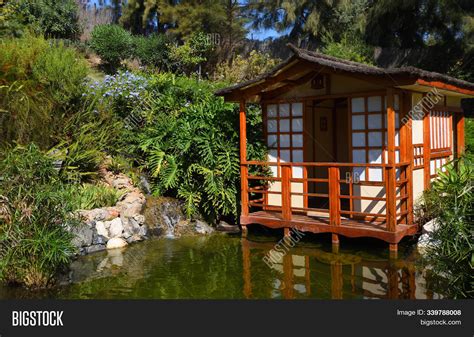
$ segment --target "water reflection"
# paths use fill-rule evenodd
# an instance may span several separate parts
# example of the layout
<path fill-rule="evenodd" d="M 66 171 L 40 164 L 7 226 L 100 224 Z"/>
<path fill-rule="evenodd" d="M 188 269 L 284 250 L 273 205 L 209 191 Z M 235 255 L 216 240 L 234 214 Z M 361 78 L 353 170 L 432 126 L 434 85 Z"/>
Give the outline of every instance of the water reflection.
<path fill-rule="evenodd" d="M 338 252 L 338 249 L 330 252 L 315 248 L 296 247 L 291 250 L 272 266 L 275 277 L 271 282 L 272 288 L 271 297 L 288 299 L 303 298 L 329 298 L 334 299 L 355 298 L 378 299 L 394 299 L 439 298 L 440 296 L 425 289 L 425 283 L 422 273 L 416 270 L 415 262 L 410 256 L 407 260 L 395 259 L 376 259 L 364 258 L 358 255 Z M 248 299 L 253 298 L 252 291 L 253 287 L 252 278 L 253 273 L 261 273 L 259 262 L 253 270 L 252 265 L 252 257 L 254 253 L 265 254 L 274 248 L 274 243 L 269 242 L 263 243 L 253 242 L 243 238 L 241 242 L 243 261 L 244 295 Z"/>
<path fill-rule="evenodd" d="M 278 260 L 271 268 L 263 261 L 265 256 L 274 246 L 279 238 L 266 236 L 255 236 L 248 240 L 238 236 L 217 235 L 208 237 L 192 237 L 176 239 L 153 239 L 124 249 L 98 253 L 83 257 L 73 262 L 68 278 L 73 283 L 45 291 L 29 291 L 19 288 L 0 288 L 0 298 L 122 299 L 236 299 L 240 298 L 255 299 L 291 299 L 314 298 L 320 299 L 437 298 L 441 296 L 427 290 L 423 270 L 416 269 L 417 254 L 405 254 L 397 259 L 391 259 L 385 255 L 386 247 L 371 250 L 364 245 L 353 247 L 343 244 L 340 251 L 335 251 L 314 239 L 301 242 Z"/>

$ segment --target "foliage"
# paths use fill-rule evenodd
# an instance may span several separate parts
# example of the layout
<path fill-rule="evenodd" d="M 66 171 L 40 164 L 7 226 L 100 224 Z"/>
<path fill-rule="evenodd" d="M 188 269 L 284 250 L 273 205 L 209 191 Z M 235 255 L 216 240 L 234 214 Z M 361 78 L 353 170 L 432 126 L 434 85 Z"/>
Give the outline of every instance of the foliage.
<path fill-rule="evenodd" d="M 137 58 L 140 61 L 141 65 L 155 67 L 162 70 L 168 70 L 170 63 L 169 57 L 170 49 L 170 39 L 163 34 L 153 34 L 147 37 L 143 36 L 133 36 L 133 57 Z"/>
<path fill-rule="evenodd" d="M 0 163 L 0 171 L 2 175 L 0 182 L 0 241 L 2 249 L 2 256 L 0 266 L 0 279 L 7 282 L 23 284 L 30 287 L 42 287 L 50 285 L 56 273 L 69 263 L 69 258 L 73 251 L 71 244 L 71 238 L 64 226 L 73 226 L 77 222 L 70 214 L 69 201 L 63 197 L 63 186 L 53 166 L 52 159 L 46 156 L 33 144 L 26 147 L 17 147 L 8 152 L 4 159 Z"/>
<path fill-rule="evenodd" d="M 0 37 L 17 37 L 22 35 L 24 31 L 25 27 L 22 21 L 22 17 L 20 12 L 18 3 L 9 1 L 0 6 Z"/>
<path fill-rule="evenodd" d="M 373 50 L 370 48 L 361 40 L 356 36 L 349 37 L 349 35 L 343 35 L 339 41 L 337 42 L 333 39 L 331 35 L 327 35 L 324 39 L 324 46 L 321 51 L 325 54 L 343 59 L 371 65 L 375 65 L 372 60 Z"/>
<path fill-rule="evenodd" d="M 15 39 L 5 39 L 0 42 L 0 129 L 2 136 L 1 143 L 6 144 L 15 142 L 26 144 L 33 141 L 45 148 L 55 141 L 54 136 L 63 128 L 65 117 L 70 114 L 79 98 L 82 84 L 87 73 L 87 68 L 85 62 L 74 50 L 64 46 L 63 43 L 49 43 L 41 37 L 34 37 L 26 34 L 24 37 Z"/>
<path fill-rule="evenodd" d="M 21 0 L 20 2 L 22 11 L 27 23 L 35 27 L 38 32 L 42 33 L 45 37 L 52 38 L 72 39 L 73 40 L 78 38 L 81 32 L 81 29 L 78 18 L 78 6 L 75 0 Z"/>
<path fill-rule="evenodd" d="M 219 64 L 214 75 L 216 80 L 232 83 L 237 83 L 253 79 L 262 74 L 274 68 L 280 61 L 280 60 L 272 58 L 269 54 L 261 53 L 254 50 L 247 56 L 238 55 L 231 63 L 225 61 Z"/>
<path fill-rule="evenodd" d="M 202 31 L 194 34 L 182 45 L 171 47 L 169 56 L 175 69 L 179 73 L 190 74 L 194 70 L 196 66 L 207 60 L 208 54 L 211 50 L 212 46 L 207 36 Z"/>
<path fill-rule="evenodd" d="M 449 163 L 446 167 L 446 172 L 438 172 L 438 177 L 430 190 L 424 192 L 423 200 L 424 204 L 425 217 L 435 219 L 435 227 L 426 256 L 427 264 L 432 265 L 434 274 L 432 278 L 439 284 L 448 282 L 449 286 L 443 289 L 448 289 L 450 297 L 454 298 L 467 297 L 472 297 L 474 281 L 473 277 L 474 265 L 474 190 L 473 186 L 474 176 L 474 166 L 471 159 L 464 157 L 457 161 Z"/>
<path fill-rule="evenodd" d="M 95 26 L 91 33 L 91 37 L 90 46 L 113 71 L 119 66 L 121 61 L 125 59 L 131 55 L 132 43 L 132 37 L 130 33 L 118 25 L 108 24 L 104 24 Z"/>
<path fill-rule="evenodd" d="M 474 119 L 470 118 L 466 118 L 465 121 L 465 135 L 466 147 L 466 151 L 469 155 L 474 156 Z"/>
<path fill-rule="evenodd" d="M 123 194 L 119 191 L 106 185 L 82 184 L 80 185 L 68 185 L 64 192 L 64 197 L 71 201 L 71 209 L 76 210 L 93 209 L 97 208 L 114 206 Z"/>
<path fill-rule="evenodd" d="M 199 212 L 211 221 L 215 221 L 220 216 L 236 216 L 239 194 L 239 156 L 238 115 L 236 106 L 226 103 L 212 93 L 217 88 L 211 83 L 165 73 L 149 76 L 141 101 L 134 106 L 128 105 L 129 111 L 120 110 L 117 115 L 123 118 L 132 115 L 139 115 L 143 119 L 141 124 L 130 125 L 123 129 L 123 136 L 127 141 L 128 146 L 122 149 L 126 158 L 134 158 L 136 163 L 151 177 L 153 194 L 178 197 L 184 200 L 189 215 Z M 248 113 L 249 129 L 249 158 L 263 159 L 266 152 L 262 137 L 260 109 L 252 108 Z M 119 97 L 111 95 L 106 98 L 109 106 L 116 107 Z"/>

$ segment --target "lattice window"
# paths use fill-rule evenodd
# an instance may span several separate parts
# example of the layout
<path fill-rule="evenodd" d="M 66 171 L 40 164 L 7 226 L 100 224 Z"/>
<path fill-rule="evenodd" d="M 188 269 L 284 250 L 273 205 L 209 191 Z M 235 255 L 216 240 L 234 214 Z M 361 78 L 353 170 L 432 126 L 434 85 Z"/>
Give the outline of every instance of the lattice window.
<path fill-rule="evenodd" d="M 452 120 L 453 118 L 452 113 L 446 111 L 434 110 L 429 113 L 430 131 L 430 147 L 431 151 L 430 156 L 431 157 L 430 164 L 430 176 L 435 178 L 437 170 L 441 169 L 444 171 L 443 166 L 449 161 L 452 154 L 453 134 Z"/>
<path fill-rule="evenodd" d="M 303 103 L 293 103 L 269 104 L 266 108 L 266 116 L 265 131 L 267 139 L 268 153 L 268 158 L 269 162 L 274 162 L 278 163 L 287 162 L 303 162 Z M 293 178 L 303 178 L 303 167 L 294 166 L 292 174 Z M 273 172 L 273 177 L 280 177 L 281 173 L 278 166 L 270 166 Z"/>
<path fill-rule="evenodd" d="M 420 144 L 414 144 L 413 147 L 414 161 L 413 166 L 414 164 L 414 169 L 419 169 L 424 167 L 424 147 L 422 143 Z"/>
<path fill-rule="evenodd" d="M 386 108 L 386 96 L 369 96 L 367 97 L 357 97 L 351 99 L 351 110 L 352 150 L 351 154 L 353 163 L 359 163 L 382 164 L 387 162 L 387 131 Z M 361 181 L 383 182 L 383 169 L 380 167 L 372 167 L 367 169 L 365 168 L 354 168 L 354 173 L 358 175 Z M 396 131 L 395 136 L 395 152 L 396 162 L 398 163 L 400 159 L 399 114 L 399 100 L 398 95 L 394 95 L 394 102 Z"/>

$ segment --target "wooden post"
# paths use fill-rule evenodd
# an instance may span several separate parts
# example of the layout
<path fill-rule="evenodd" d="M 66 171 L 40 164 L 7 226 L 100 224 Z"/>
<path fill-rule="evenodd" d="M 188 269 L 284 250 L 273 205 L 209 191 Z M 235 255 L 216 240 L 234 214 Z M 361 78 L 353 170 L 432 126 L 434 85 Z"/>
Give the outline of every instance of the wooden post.
<path fill-rule="evenodd" d="M 341 222 L 340 205 L 340 186 L 339 182 L 340 176 L 340 172 L 338 167 L 329 167 L 329 200 L 330 222 L 331 226 L 340 226 Z M 332 236 L 332 243 L 337 245 L 339 242 L 339 238 L 337 234 L 333 233 Z"/>
<path fill-rule="evenodd" d="M 246 121 L 245 100 L 240 100 L 240 112 L 239 116 L 240 128 L 240 154 L 241 192 L 241 216 L 248 216 L 249 212 L 248 180 L 247 154 L 247 142 Z"/>
<path fill-rule="evenodd" d="M 400 116 L 401 116 L 400 131 L 400 154 L 401 162 L 407 162 L 410 164 L 404 169 L 403 178 L 407 180 L 407 182 L 402 190 L 402 194 L 407 195 L 408 199 L 401 203 L 403 206 L 402 211 L 407 211 L 406 220 L 409 225 L 413 225 L 413 188 L 412 184 L 413 176 L 414 154 L 412 136 L 412 117 L 409 113 L 411 109 L 411 94 L 404 94 L 402 97 L 401 111 Z"/>
<path fill-rule="evenodd" d="M 431 179 L 430 176 L 431 175 L 430 170 L 431 153 L 430 118 L 430 111 L 423 106 L 423 150 L 424 172 L 424 188 L 425 190 L 430 188 Z"/>
<path fill-rule="evenodd" d="M 458 159 L 464 152 L 465 148 L 465 136 L 464 132 L 465 124 L 465 118 L 463 113 L 460 113 L 456 114 L 456 155 Z"/>
<path fill-rule="evenodd" d="M 395 155 L 395 121 L 394 98 L 394 92 L 392 88 L 388 88 L 387 91 L 387 158 L 388 164 L 386 167 L 386 190 L 387 204 L 386 208 L 387 220 L 387 229 L 392 232 L 396 231 L 397 220 L 396 211 L 396 178 Z"/>
<path fill-rule="evenodd" d="M 283 219 L 287 221 L 291 221 L 291 180 L 290 182 L 291 176 L 291 165 L 281 164 L 281 182 L 282 188 L 281 186 L 282 196 L 282 215 Z"/>

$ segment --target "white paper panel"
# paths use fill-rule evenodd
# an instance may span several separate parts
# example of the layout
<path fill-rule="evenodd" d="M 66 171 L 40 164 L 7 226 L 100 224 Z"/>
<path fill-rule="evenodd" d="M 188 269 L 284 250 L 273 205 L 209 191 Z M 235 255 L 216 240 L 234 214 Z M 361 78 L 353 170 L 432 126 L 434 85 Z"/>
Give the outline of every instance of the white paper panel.
<path fill-rule="evenodd" d="M 301 103 L 293 103 L 292 106 L 292 116 L 296 117 L 297 116 L 303 116 L 303 104 Z"/>
<path fill-rule="evenodd" d="M 292 168 L 292 177 L 295 178 L 303 178 L 303 167 L 297 166 L 296 166 Z"/>
<path fill-rule="evenodd" d="M 268 119 L 267 122 L 267 132 L 277 132 L 277 120 L 273 119 Z"/>
<path fill-rule="evenodd" d="M 267 136 L 267 144 L 269 148 L 274 148 L 278 147 L 277 140 L 277 135 L 272 135 L 274 134 Z"/>
<path fill-rule="evenodd" d="M 382 114 L 371 114 L 369 115 L 368 116 L 368 128 L 371 129 L 381 129 L 382 127 Z"/>
<path fill-rule="evenodd" d="M 365 163 L 366 161 L 366 151 L 364 150 L 353 150 L 353 163 Z"/>
<path fill-rule="evenodd" d="M 289 132 L 290 130 L 290 120 L 288 119 L 280 119 L 280 132 Z"/>
<path fill-rule="evenodd" d="M 270 168 L 272 172 L 272 176 L 275 177 L 279 176 L 278 175 L 278 167 L 276 166 L 271 166 Z"/>
<path fill-rule="evenodd" d="M 301 162 L 305 161 L 303 159 L 303 151 L 301 150 L 293 150 L 293 160 L 291 161 L 296 162 Z"/>
<path fill-rule="evenodd" d="M 293 134 L 292 137 L 292 146 L 295 147 L 303 147 L 303 135 L 301 134 Z"/>
<path fill-rule="evenodd" d="M 355 181 L 360 180 L 362 181 L 365 180 L 365 168 L 360 167 L 356 167 L 353 169 L 353 173 L 354 177 L 353 178 Z"/>
<path fill-rule="evenodd" d="M 283 162 L 290 162 L 290 150 L 280 150 L 280 161 Z"/>
<path fill-rule="evenodd" d="M 352 116 L 352 129 L 355 130 L 361 130 L 365 129 L 365 116 L 363 115 L 354 115 L 356 116 Z"/>
<path fill-rule="evenodd" d="M 430 162 L 430 173 L 431 175 L 435 174 L 435 162 L 436 161 L 432 160 Z"/>
<path fill-rule="evenodd" d="M 288 134 L 283 134 L 281 135 L 280 136 L 280 148 L 289 148 L 290 146 L 290 135 Z"/>
<path fill-rule="evenodd" d="M 371 112 L 378 111 L 382 111 L 382 100 L 380 96 L 371 96 L 373 97 L 368 97 L 368 111 Z"/>
<path fill-rule="evenodd" d="M 363 132 L 353 132 L 352 135 L 352 146 L 355 147 L 362 147 L 366 145 L 365 142 L 365 133 Z"/>
<path fill-rule="evenodd" d="M 379 168 L 369 168 L 369 179 L 370 181 L 379 182 L 383 181 L 383 171 L 381 167 Z"/>
<path fill-rule="evenodd" d="M 277 117 L 277 105 L 273 104 L 271 104 L 267 106 L 267 116 L 270 117 Z"/>
<path fill-rule="evenodd" d="M 295 132 L 303 132 L 303 119 L 301 118 L 293 118 L 292 123 L 292 131 Z"/>
<path fill-rule="evenodd" d="M 382 146 L 382 132 L 378 132 L 377 131 L 373 132 L 369 132 L 368 135 L 368 140 L 369 146 Z"/>
<path fill-rule="evenodd" d="M 362 97 L 358 97 L 360 98 L 352 98 L 351 104 L 352 106 L 352 112 L 364 112 L 365 110 L 364 98 Z"/>
<path fill-rule="evenodd" d="M 395 162 L 398 163 L 400 162 L 400 152 L 401 151 L 397 150 L 395 152 Z"/>
<path fill-rule="evenodd" d="M 371 149 L 373 150 L 369 150 L 369 162 L 371 163 L 375 163 L 379 164 L 382 163 L 382 150 L 376 149 Z"/>
<path fill-rule="evenodd" d="M 290 108 L 288 103 L 284 103 L 279 105 L 279 116 L 282 117 L 289 117 L 290 115 Z"/>
<path fill-rule="evenodd" d="M 395 146 L 399 146 L 400 141 L 399 132 L 400 131 L 396 131 L 395 136 Z"/>

